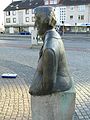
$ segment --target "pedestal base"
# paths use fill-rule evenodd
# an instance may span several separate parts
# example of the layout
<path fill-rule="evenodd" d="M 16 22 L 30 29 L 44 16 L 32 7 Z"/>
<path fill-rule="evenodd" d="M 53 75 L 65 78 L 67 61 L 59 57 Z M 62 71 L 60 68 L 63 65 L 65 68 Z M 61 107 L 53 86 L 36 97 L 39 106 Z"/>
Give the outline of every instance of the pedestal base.
<path fill-rule="evenodd" d="M 63 92 L 58 92 L 51 95 L 41 96 L 31 96 L 31 106 L 32 116 L 32 120 L 71 120 L 73 119 L 73 115 L 75 111 L 75 100 L 76 92 L 75 94 L 74 84 L 71 89 L 67 91 Z"/>

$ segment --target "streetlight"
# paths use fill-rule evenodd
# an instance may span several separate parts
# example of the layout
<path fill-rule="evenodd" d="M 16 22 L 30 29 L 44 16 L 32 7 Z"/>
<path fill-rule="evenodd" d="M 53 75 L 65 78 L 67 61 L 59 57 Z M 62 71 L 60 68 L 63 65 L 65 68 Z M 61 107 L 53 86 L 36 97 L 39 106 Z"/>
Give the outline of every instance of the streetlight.
<path fill-rule="evenodd" d="M 64 34 L 64 21 L 62 21 L 63 27 L 63 36 Z"/>
<path fill-rule="evenodd" d="M 77 33 L 77 23 L 75 23 L 75 33 Z"/>

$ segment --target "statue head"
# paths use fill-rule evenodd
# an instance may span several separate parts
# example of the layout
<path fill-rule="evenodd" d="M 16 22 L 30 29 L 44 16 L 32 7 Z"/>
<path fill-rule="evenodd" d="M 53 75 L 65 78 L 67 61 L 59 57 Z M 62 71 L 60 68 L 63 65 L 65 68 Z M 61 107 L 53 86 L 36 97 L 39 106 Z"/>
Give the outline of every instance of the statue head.
<path fill-rule="evenodd" d="M 51 29 L 55 27 L 56 22 L 55 9 L 54 7 L 50 6 L 40 6 L 36 8 L 35 9 L 35 27 L 37 28 L 38 32 L 39 35 L 42 36 L 43 36 L 46 31 Z"/>

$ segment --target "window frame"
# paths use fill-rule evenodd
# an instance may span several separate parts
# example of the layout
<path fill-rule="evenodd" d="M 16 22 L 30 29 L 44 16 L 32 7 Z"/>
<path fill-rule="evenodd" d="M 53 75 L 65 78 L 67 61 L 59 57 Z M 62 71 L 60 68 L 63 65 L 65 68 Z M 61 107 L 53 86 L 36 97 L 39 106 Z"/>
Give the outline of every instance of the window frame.
<path fill-rule="evenodd" d="M 25 9 L 25 14 L 29 14 L 29 9 Z"/>
<path fill-rule="evenodd" d="M 13 23 L 16 23 L 16 18 L 13 18 Z"/>
<path fill-rule="evenodd" d="M 29 22 L 29 17 L 25 17 L 25 22 Z"/>
<path fill-rule="evenodd" d="M 11 19 L 10 18 L 6 18 L 6 23 L 10 23 L 11 21 Z"/>

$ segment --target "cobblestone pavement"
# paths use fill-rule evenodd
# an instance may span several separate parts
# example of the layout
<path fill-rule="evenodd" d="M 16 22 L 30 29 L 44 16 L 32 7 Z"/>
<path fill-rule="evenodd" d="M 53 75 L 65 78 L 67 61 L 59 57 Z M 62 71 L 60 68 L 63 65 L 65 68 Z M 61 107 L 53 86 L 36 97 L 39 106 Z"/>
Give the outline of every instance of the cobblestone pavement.
<path fill-rule="evenodd" d="M 23 45 L 19 46 L 20 45 L 8 43 L 7 45 L 5 44 L 0 43 L 0 76 L 4 73 L 17 73 L 17 78 L 15 79 L 8 79 L 0 77 L 0 120 L 31 120 L 31 115 L 30 96 L 28 92 L 30 83 L 32 79 L 37 64 L 37 60 L 39 49 L 30 49 L 28 45 L 24 46 Z M 90 60 L 89 62 L 90 56 L 90 42 L 77 42 L 65 41 L 65 44 L 66 52 L 69 63 L 71 73 L 75 82 L 76 94 L 76 102 L 75 115 L 74 120 L 90 120 Z M 72 46 L 72 47 L 70 46 L 71 44 Z"/>
<path fill-rule="evenodd" d="M 19 76 L 15 79 L 7 79 L 3 78 L 5 79 L 1 78 L 0 81 L 0 120 L 23 120 L 21 119 L 26 120 L 31 120 L 31 117 L 30 96 L 28 93 L 28 86 L 26 84 L 24 79 Z M 11 73 L 12 71 L 4 67 L 0 67 L 0 73 L 1 73 L 5 72 L 3 71 Z"/>

